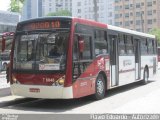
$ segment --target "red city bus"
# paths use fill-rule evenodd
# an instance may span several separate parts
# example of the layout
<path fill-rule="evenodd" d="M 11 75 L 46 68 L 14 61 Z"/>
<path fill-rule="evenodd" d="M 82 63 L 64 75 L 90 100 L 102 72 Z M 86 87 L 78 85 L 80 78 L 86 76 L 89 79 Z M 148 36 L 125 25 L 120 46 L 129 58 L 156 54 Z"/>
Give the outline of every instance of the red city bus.
<path fill-rule="evenodd" d="M 148 82 L 148 78 L 156 74 L 157 70 L 157 55 L 155 36 L 130 30 L 125 29 L 104 24 L 89 20 L 69 17 L 47 17 L 43 18 L 32 19 L 18 23 L 13 43 L 11 54 L 11 60 L 10 69 L 8 73 L 8 78 L 11 84 L 11 88 L 12 94 L 21 96 L 37 98 L 58 99 L 64 99 L 79 98 L 84 96 L 93 95 L 95 99 L 101 99 L 105 96 L 105 91 L 109 89 L 124 85 L 142 80 L 144 84 Z"/>

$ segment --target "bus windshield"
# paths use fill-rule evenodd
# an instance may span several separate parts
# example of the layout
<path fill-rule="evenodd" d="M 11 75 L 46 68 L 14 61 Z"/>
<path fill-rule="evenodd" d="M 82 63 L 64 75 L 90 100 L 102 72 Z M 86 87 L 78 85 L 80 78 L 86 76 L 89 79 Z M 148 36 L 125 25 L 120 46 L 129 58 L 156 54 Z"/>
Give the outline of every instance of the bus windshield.
<path fill-rule="evenodd" d="M 14 64 L 13 69 L 16 70 L 37 70 L 42 71 L 51 70 L 55 71 L 56 70 L 60 70 L 64 71 L 65 70 L 66 56 L 67 40 L 68 42 L 69 32 L 67 31 L 47 32 L 43 31 L 45 32 L 34 32 L 26 33 L 17 34 L 15 42 L 14 51 Z"/>

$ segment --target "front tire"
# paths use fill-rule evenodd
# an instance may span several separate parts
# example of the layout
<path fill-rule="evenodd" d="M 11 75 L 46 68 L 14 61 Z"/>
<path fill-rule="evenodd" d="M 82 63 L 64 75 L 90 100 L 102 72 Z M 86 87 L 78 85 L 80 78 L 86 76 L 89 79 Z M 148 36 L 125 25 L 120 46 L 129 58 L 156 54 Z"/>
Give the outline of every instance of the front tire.
<path fill-rule="evenodd" d="M 94 98 L 97 100 L 103 99 L 105 95 L 105 80 L 102 74 L 99 74 L 96 80 L 95 87 L 95 91 Z"/>

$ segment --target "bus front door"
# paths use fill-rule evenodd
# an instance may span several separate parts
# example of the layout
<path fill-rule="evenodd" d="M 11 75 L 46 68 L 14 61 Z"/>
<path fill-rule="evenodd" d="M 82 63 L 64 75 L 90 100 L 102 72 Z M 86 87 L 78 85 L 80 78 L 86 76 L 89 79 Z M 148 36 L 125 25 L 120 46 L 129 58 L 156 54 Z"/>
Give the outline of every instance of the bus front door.
<path fill-rule="evenodd" d="M 140 79 L 141 67 L 140 68 L 141 64 L 141 60 L 140 55 L 141 57 L 140 53 L 141 55 L 140 50 L 140 43 L 139 39 L 135 39 L 135 67 L 136 73 L 135 71 L 136 80 L 139 80 Z"/>
<path fill-rule="evenodd" d="M 111 46 L 110 51 L 111 66 L 111 86 L 117 86 L 118 84 L 118 78 L 119 80 L 118 75 L 118 47 L 117 43 L 118 45 L 117 41 L 118 43 L 117 39 L 117 35 L 109 35 L 110 45 L 111 45 L 110 48 Z"/>

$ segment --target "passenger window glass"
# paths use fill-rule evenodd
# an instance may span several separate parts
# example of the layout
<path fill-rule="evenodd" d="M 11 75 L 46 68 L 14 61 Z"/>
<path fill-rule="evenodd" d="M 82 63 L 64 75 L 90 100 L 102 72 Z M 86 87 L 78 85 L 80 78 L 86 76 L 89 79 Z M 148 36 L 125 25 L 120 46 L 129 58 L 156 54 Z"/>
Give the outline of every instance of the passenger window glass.
<path fill-rule="evenodd" d="M 119 55 L 123 55 L 126 54 L 125 47 L 124 35 L 123 34 L 119 34 Z"/>
<path fill-rule="evenodd" d="M 105 36 L 106 35 L 104 31 L 96 30 L 94 34 L 95 34 L 95 54 L 96 56 L 102 54 L 107 54 L 108 52 L 108 43 Z"/>
<path fill-rule="evenodd" d="M 147 44 L 148 44 L 146 39 L 141 39 L 141 54 L 144 55 L 148 53 Z"/>
<path fill-rule="evenodd" d="M 126 45 L 126 49 L 127 55 L 133 55 L 134 53 L 133 39 L 132 36 L 126 36 L 126 43 L 125 41 Z"/>
<path fill-rule="evenodd" d="M 82 36 L 82 39 L 84 39 L 84 50 L 82 54 L 82 58 L 80 58 L 84 60 L 91 59 L 92 59 L 91 46 L 91 40 L 89 36 Z"/>
<path fill-rule="evenodd" d="M 148 42 L 148 54 L 153 54 L 153 45 L 155 44 L 153 44 L 151 39 L 149 39 Z"/>

